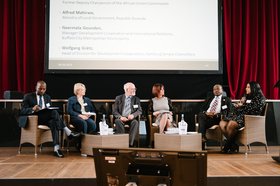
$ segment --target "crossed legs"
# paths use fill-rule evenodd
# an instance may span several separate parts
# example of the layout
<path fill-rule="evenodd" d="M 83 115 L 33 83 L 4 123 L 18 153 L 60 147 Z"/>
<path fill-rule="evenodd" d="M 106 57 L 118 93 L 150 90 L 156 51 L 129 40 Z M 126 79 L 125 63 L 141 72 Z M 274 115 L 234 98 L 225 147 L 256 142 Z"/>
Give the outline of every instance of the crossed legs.
<path fill-rule="evenodd" d="M 231 120 L 229 121 L 221 121 L 219 125 L 224 135 L 227 139 L 227 141 L 223 149 L 223 152 L 228 153 L 226 152 L 238 150 L 238 145 L 235 144 L 236 134 L 237 136 L 238 130 L 238 123 L 235 121 Z"/>
<path fill-rule="evenodd" d="M 167 113 L 163 113 L 160 120 L 159 127 L 159 133 L 163 133 L 166 127 L 172 126 L 171 125 L 171 121 L 168 114 Z"/>

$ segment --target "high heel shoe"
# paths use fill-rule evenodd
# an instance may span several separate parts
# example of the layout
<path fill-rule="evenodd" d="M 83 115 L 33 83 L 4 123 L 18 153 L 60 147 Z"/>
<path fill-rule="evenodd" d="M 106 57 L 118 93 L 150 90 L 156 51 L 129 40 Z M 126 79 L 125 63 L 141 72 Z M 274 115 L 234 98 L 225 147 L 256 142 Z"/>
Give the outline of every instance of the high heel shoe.
<path fill-rule="evenodd" d="M 221 152 L 225 154 L 229 153 L 230 149 L 230 144 L 226 142 L 224 146 L 225 147 L 223 147 Z"/>
<path fill-rule="evenodd" d="M 229 150 L 230 153 L 238 153 L 239 151 L 239 145 L 235 143 L 233 144 L 232 145 Z"/>

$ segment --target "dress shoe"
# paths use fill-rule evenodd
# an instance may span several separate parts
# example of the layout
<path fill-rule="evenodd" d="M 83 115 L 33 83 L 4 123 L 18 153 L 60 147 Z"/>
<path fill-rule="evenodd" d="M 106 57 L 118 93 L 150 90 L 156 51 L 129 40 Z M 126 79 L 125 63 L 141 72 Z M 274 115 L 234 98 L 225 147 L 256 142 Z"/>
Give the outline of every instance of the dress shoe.
<path fill-rule="evenodd" d="M 228 147 L 224 146 L 221 151 L 221 153 L 225 154 L 229 154 L 230 153 L 230 149 Z"/>
<path fill-rule="evenodd" d="M 225 154 L 226 154 L 230 153 L 230 149 L 231 145 L 228 141 L 226 141 L 224 147 L 223 147 L 221 152 Z"/>
<path fill-rule="evenodd" d="M 71 132 L 69 136 L 68 137 L 69 140 L 73 140 L 71 139 L 76 138 L 80 136 L 82 134 L 75 132 Z"/>
<path fill-rule="evenodd" d="M 60 149 L 56 150 L 58 151 L 54 151 L 54 156 L 61 158 L 65 157 L 64 156 L 64 155 Z"/>

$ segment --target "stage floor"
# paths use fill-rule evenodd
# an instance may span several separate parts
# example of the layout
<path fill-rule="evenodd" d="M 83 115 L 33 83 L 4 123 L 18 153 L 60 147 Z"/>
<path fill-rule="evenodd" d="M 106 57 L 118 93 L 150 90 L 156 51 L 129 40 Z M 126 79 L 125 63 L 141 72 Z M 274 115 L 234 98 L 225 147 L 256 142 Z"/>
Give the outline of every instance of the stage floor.
<path fill-rule="evenodd" d="M 70 151 L 69 153 L 65 152 L 65 158 L 57 158 L 52 155 L 52 148 L 47 147 L 40 153 L 38 153 L 38 158 L 34 157 L 34 148 L 30 147 L 23 147 L 21 154 L 17 154 L 17 148 L 13 147 L 0 147 L 0 179 L 10 180 L 15 179 L 71 179 L 75 178 L 80 179 L 96 179 L 94 162 L 92 157 L 82 157 L 78 152 Z M 240 153 L 234 154 L 221 154 L 219 151 L 219 147 L 208 147 L 208 164 L 207 169 L 208 181 L 208 185 L 217 184 L 218 182 L 216 178 L 221 178 L 264 177 L 268 177 L 272 178 L 277 182 L 280 178 L 280 164 L 279 164 L 272 160 L 271 156 L 279 155 L 279 147 L 271 146 L 269 148 L 269 154 L 266 154 L 264 146 L 252 146 L 252 152 L 245 156 L 244 152 L 244 147 L 241 146 Z M 231 184 L 235 186 L 240 184 Z M 228 179 L 222 179 L 225 181 Z"/>

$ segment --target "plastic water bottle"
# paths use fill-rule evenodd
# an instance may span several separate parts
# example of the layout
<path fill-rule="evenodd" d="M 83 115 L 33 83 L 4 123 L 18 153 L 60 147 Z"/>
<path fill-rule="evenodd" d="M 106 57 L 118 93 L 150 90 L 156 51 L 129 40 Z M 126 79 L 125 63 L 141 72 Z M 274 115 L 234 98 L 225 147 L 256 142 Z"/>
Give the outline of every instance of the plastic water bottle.
<path fill-rule="evenodd" d="M 103 118 L 102 121 L 99 122 L 100 134 L 101 135 L 108 135 L 108 125 L 106 123 L 105 114 L 103 114 Z"/>
<path fill-rule="evenodd" d="M 182 135 L 187 134 L 187 130 L 188 126 L 187 122 L 185 122 L 184 118 L 184 114 L 182 114 L 181 117 L 181 121 L 178 123 L 179 127 L 179 135 Z"/>

